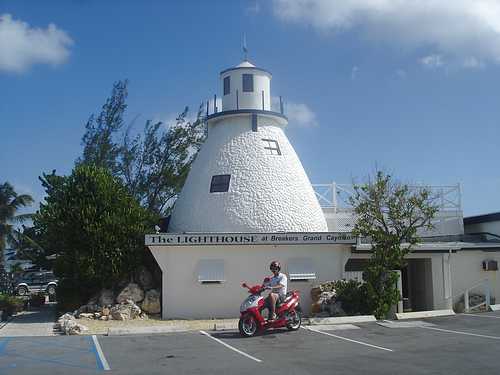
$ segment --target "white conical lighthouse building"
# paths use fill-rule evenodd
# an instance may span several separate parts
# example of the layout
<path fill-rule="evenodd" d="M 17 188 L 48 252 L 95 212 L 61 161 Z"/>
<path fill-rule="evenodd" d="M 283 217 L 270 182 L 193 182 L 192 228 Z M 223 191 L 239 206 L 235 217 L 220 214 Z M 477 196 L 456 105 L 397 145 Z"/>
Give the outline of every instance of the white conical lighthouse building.
<path fill-rule="evenodd" d="M 310 182 L 297 155 L 283 131 L 289 121 L 282 111 L 274 113 L 271 109 L 270 72 L 257 67 L 246 60 L 235 67 L 221 71 L 220 78 L 223 91 L 221 109 L 217 108 L 207 118 L 207 137 L 193 164 L 181 193 L 175 204 L 168 228 L 168 232 L 250 232 L 254 233 L 289 232 L 327 232 L 327 224 Z"/>

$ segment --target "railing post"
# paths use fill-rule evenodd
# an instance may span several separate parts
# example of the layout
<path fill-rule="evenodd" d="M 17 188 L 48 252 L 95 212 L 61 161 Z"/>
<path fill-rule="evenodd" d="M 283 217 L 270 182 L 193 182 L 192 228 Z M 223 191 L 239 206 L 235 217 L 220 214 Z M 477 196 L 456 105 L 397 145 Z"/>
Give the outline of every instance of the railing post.
<path fill-rule="evenodd" d="M 337 193 L 336 182 L 333 182 L 332 185 L 332 203 L 334 207 L 334 212 L 336 213 L 338 211 L 337 208 Z"/>
<path fill-rule="evenodd" d="M 489 309 L 491 296 L 490 288 L 490 284 L 488 279 L 485 283 L 485 298 L 486 308 Z"/>
<path fill-rule="evenodd" d="M 465 312 L 469 312 L 469 291 L 467 288 L 464 293 L 464 310 Z"/>

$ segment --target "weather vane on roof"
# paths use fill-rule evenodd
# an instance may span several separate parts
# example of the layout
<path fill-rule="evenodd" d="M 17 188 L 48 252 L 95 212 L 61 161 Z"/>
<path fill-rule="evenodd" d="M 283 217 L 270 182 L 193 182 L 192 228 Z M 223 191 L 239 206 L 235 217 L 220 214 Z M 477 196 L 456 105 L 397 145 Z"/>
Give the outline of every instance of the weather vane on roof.
<path fill-rule="evenodd" d="M 248 52 L 246 40 L 246 33 L 243 33 L 243 37 L 242 48 L 244 55 L 244 61 L 248 61 Z"/>

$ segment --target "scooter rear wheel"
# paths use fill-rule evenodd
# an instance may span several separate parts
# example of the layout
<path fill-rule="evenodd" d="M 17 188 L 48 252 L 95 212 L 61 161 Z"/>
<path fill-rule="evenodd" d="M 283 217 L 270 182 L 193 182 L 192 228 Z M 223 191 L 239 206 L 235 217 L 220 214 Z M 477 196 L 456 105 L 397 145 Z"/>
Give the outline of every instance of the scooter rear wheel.
<path fill-rule="evenodd" d="M 240 334 L 245 337 L 250 337 L 254 336 L 257 332 L 258 326 L 257 328 L 257 323 L 253 315 L 246 315 L 241 318 L 240 318 L 238 326 Z"/>
<path fill-rule="evenodd" d="M 292 311 L 287 314 L 287 326 L 286 324 L 287 329 L 291 331 L 295 331 L 299 329 L 301 325 L 301 311 L 297 309 Z"/>

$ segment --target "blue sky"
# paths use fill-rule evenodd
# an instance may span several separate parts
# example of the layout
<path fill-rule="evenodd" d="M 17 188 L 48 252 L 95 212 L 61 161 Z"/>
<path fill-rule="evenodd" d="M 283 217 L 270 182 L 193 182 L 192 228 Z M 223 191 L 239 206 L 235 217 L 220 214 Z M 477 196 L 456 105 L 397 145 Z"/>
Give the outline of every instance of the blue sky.
<path fill-rule="evenodd" d="M 500 211 L 500 170 L 499 166 L 500 102 L 498 95 L 500 76 L 500 3 L 496 0 L 479 0 L 473 5 L 465 0 L 425 0 L 406 7 L 401 0 L 367 1 L 290 0 L 256 1 L 70 1 L 0 1 L 0 181 L 6 180 L 39 199 L 44 195 L 37 176 L 55 169 L 60 173 L 69 173 L 82 148 L 80 143 L 89 114 L 99 111 L 115 80 L 130 79 L 127 119 L 139 116 L 138 127 L 148 119 L 170 120 L 187 105 L 195 111 L 200 102 L 219 92 L 218 72 L 240 62 L 242 33 L 246 32 L 250 61 L 273 72 L 272 95 L 282 95 L 288 104 L 290 122 L 287 133 L 313 183 L 361 181 L 379 165 L 405 182 L 439 185 L 461 183 L 464 213 L 468 215 Z"/>

